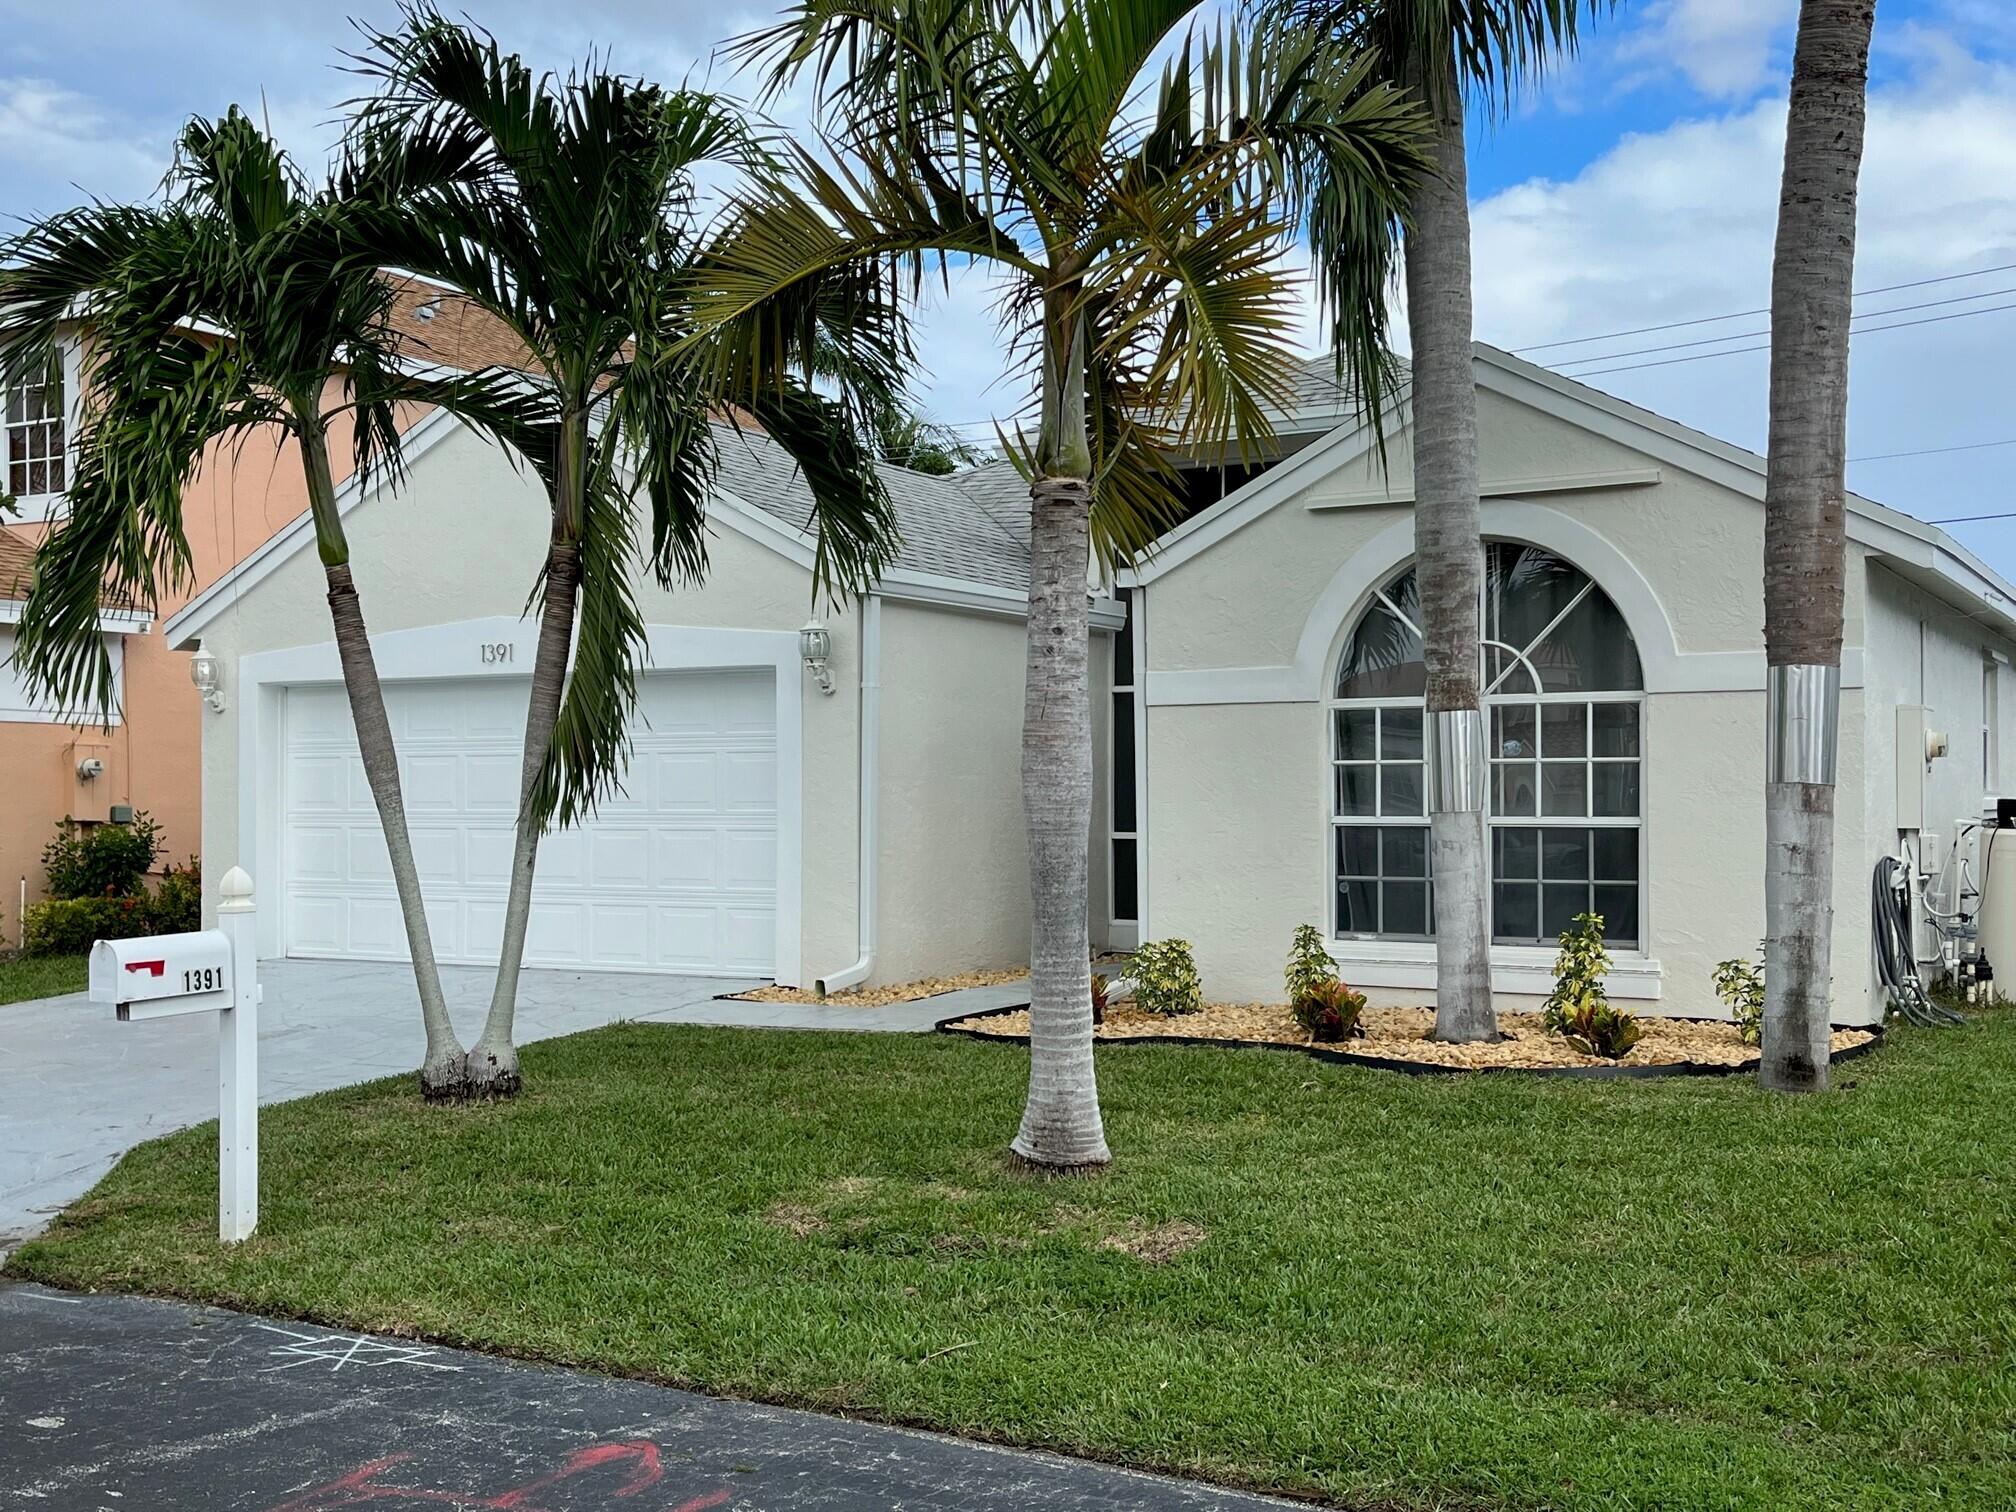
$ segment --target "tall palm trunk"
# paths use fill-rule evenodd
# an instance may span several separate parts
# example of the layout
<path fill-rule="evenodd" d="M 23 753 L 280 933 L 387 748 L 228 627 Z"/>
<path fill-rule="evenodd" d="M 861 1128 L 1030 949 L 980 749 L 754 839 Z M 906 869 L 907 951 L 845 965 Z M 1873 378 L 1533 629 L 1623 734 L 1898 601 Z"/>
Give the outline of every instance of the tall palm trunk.
<path fill-rule="evenodd" d="M 1011 1149 L 1030 1163 L 1065 1170 L 1109 1162 L 1094 1070 L 1089 933 L 1089 856 L 1093 774 L 1089 673 L 1089 602 L 1087 588 L 1092 490 L 1085 393 L 1085 331 L 1074 288 L 1048 294 L 1042 426 L 1031 493 L 1031 559 L 1022 773 L 1032 901 L 1030 1084 L 1023 1119 Z"/>
<path fill-rule="evenodd" d="M 521 784 L 515 841 L 497 976 L 483 1031 L 468 1053 L 471 1095 L 506 1097 L 518 1091 L 520 1079 L 515 1043 L 515 1006 L 527 934 L 542 827 L 534 815 L 533 798 L 550 751 L 566 681 L 579 593 L 581 564 L 579 532 L 586 463 L 586 421 L 562 423 L 558 486 L 546 569 L 539 641 L 535 653 L 521 768 Z"/>
<path fill-rule="evenodd" d="M 1875 0 L 1802 0 L 1793 71 L 1772 286 L 1770 408 L 1765 530 L 1765 632 L 1768 669 L 1766 807 L 1766 985 L 1759 1083 L 1775 1090 L 1819 1090 L 1828 1086 L 1835 784 L 1845 569 L 1845 468 L 1848 365 L 1858 178 L 1864 138 L 1867 70 Z"/>
<path fill-rule="evenodd" d="M 1491 991 L 1488 906 L 1490 878 L 1484 811 L 1485 735 L 1480 694 L 1481 517 L 1474 368 L 1470 238 L 1462 93 L 1457 83 L 1423 89 L 1434 100 L 1437 128 L 1434 152 L 1439 174 L 1424 175 L 1411 198 L 1405 264 L 1411 346 L 1416 566 L 1426 663 L 1426 747 L 1432 854 L 1437 978 L 1435 1038 L 1460 1043 L 1498 1038 Z"/>
<path fill-rule="evenodd" d="M 349 548 L 336 503 L 326 439 L 319 416 L 300 412 L 303 461 L 338 653 L 362 764 L 381 822 L 419 994 L 426 1045 L 420 1080 L 423 1096 L 437 1100 L 464 1095 L 465 1058 L 446 1007 L 406 819 L 395 744 L 360 603 L 349 564 Z"/>

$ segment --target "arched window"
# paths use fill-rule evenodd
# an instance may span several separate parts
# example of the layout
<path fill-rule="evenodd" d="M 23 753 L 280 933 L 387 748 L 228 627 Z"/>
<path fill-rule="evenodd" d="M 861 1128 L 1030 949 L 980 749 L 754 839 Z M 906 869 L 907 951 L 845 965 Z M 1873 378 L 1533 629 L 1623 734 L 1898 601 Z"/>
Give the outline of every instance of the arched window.
<path fill-rule="evenodd" d="M 1642 675 L 1634 640 L 1615 604 L 1580 568 L 1541 548 L 1509 541 L 1487 545 L 1480 662 L 1488 729 L 1493 940 L 1503 944 L 1549 944 L 1582 911 L 1602 913 L 1609 942 L 1634 947 L 1641 937 Z M 1334 937 L 1423 938 L 1434 935 L 1434 907 L 1423 763 L 1424 662 L 1417 583 L 1411 566 L 1378 590 L 1345 644 L 1331 705 Z"/>

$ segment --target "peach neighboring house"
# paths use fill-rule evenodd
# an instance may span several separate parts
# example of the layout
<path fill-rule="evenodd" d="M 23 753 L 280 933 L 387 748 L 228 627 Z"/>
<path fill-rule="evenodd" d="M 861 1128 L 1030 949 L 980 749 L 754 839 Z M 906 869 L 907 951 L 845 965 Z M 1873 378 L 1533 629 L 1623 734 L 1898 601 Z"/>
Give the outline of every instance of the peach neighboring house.
<path fill-rule="evenodd" d="M 146 812 L 160 825 L 168 859 L 185 859 L 201 850 L 201 697 L 190 678 L 190 653 L 170 649 L 160 629 L 169 616 L 257 550 L 307 509 L 306 493 L 291 443 L 257 436 L 241 447 L 213 447 L 184 497 L 185 524 L 193 559 L 193 581 L 153 606 L 106 602 L 99 618 L 118 679 L 118 705 L 107 728 L 92 711 L 61 710 L 29 698 L 10 662 L 37 546 L 62 519 L 77 430 L 80 355 L 90 336 L 83 328 L 66 355 L 61 384 L 28 384 L 10 389 L 0 405 L 0 493 L 15 496 L 15 513 L 0 516 L 0 771 L 7 779 L 0 800 L 0 950 L 19 944 L 20 903 L 43 897 L 42 850 L 65 817 L 100 823 Z M 423 281 L 401 278 L 393 320 L 414 360 L 464 368 L 519 361 L 521 350 L 490 317 Z M 331 435 L 339 482 L 347 471 L 348 435 Z M 302 612 L 327 614 L 319 599 Z"/>

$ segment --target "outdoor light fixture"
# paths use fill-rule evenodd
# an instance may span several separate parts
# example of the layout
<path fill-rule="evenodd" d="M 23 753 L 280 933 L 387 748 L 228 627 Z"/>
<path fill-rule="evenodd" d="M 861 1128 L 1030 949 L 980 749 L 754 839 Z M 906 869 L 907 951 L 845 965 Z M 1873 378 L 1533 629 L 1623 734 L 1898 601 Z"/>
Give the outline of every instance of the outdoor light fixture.
<path fill-rule="evenodd" d="M 828 664 L 831 648 L 830 632 L 816 620 L 806 622 L 799 632 L 800 653 L 807 670 L 824 694 L 831 695 L 836 689 Z"/>
<path fill-rule="evenodd" d="M 223 713 L 225 705 L 221 689 L 219 664 L 217 658 L 199 641 L 190 664 L 191 681 L 203 697 L 206 704 L 213 712 Z"/>

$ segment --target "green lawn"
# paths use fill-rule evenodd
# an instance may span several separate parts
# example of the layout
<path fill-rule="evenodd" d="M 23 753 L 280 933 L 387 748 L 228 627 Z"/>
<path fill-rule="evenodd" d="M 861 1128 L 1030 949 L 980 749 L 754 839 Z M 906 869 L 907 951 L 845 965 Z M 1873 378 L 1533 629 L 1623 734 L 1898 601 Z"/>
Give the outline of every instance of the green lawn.
<path fill-rule="evenodd" d="M 81 955 L 46 956 L 36 957 L 5 955 L 0 957 L 0 1005 L 83 991 L 88 981 L 88 957 Z"/>
<path fill-rule="evenodd" d="M 1764 1097 L 1742 1078 L 1603 1083 L 1415 1077 L 1321 1065 L 1292 1054 L 1139 1046 L 1101 1052 L 1114 1169 L 1092 1180 L 1036 1180 L 1003 1161 L 1027 1063 L 1020 1048 L 961 1041 L 627 1025 L 527 1049 L 528 1094 L 504 1107 L 424 1110 L 401 1078 L 267 1110 L 261 1234 L 229 1254 L 215 1246 L 215 1132 L 202 1127 L 140 1147 L 8 1271 L 61 1285 L 157 1291 L 1029 1444 L 1369 1506 L 1754 1507 L 2016 1506 L 2016 1014 L 1998 1012 L 1954 1032 L 1901 1031 L 1821 1098 Z"/>

